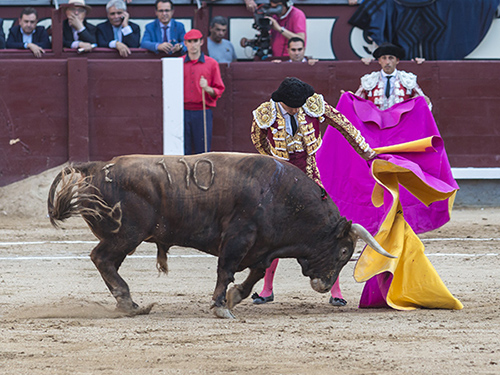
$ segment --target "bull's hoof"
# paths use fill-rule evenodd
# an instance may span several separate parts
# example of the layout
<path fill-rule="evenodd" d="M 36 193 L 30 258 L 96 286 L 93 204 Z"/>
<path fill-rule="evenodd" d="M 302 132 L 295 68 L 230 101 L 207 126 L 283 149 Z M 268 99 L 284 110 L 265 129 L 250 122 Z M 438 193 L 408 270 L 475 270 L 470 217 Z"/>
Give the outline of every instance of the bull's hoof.
<path fill-rule="evenodd" d="M 148 315 L 156 303 L 153 303 L 149 305 L 144 307 L 140 307 L 134 303 L 134 305 L 132 308 L 128 308 L 121 306 L 117 306 L 117 310 L 128 316 L 144 315 Z"/>
<path fill-rule="evenodd" d="M 134 315 L 148 315 L 152 309 L 156 304 L 157 303 L 152 303 L 147 306 L 143 307 L 139 307 L 136 311 L 136 314 Z"/>
<path fill-rule="evenodd" d="M 219 318 L 228 319 L 235 319 L 235 317 L 231 311 L 226 307 L 218 306 L 214 306 L 213 309 L 214 315 Z"/>
<path fill-rule="evenodd" d="M 230 288 L 226 294 L 227 304 L 228 308 L 231 309 L 243 300 L 242 299 L 239 289 L 236 287 L 238 286 L 234 286 Z"/>

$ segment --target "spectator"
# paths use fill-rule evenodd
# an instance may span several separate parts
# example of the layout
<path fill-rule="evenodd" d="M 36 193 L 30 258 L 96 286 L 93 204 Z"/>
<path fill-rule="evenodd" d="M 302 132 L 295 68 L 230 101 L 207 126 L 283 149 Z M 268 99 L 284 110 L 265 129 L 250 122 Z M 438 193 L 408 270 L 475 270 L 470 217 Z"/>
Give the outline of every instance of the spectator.
<path fill-rule="evenodd" d="M 42 57 L 45 52 L 45 49 L 51 49 L 51 43 L 46 29 L 42 26 L 37 26 L 38 16 L 36 9 L 29 7 L 22 10 L 19 20 L 19 25 L 13 26 L 10 30 L 6 44 L 7 48 L 14 49 L 30 49 L 34 56 L 38 58 Z"/>
<path fill-rule="evenodd" d="M 432 110 L 432 105 L 429 99 L 423 92 L 417 83 L 417 77 L 415 74 L 397 70 L 396 67 L 399 63 L 400 59 L 404 58 L 405 54 L 404 50 L 400 47 L 390 43 L 383 43 L 372 53 L 382 67 L 382 71 L 376 71 L 361 77 L 361 85 L 355 94 L 374 103 L 379 109 L 384 110 L 396 104 L 408 99 L 419 96 L 423 96 Z"/>
<path fill-rule="evenodd" d="M 173 19 L 174 11 L 174 6 L 172 1 L 168 0 L 156 0 L 155 6 L 157 19 L 154 21 L 146 25 L 145 32 L 140 46 L 156 53 L 163 52 L 166 54 L 171 54 L 181 52 L 185 52 L 186 48 L 184 44 L 184 39 L 185 29 L 183 24 Z"/>
<path fill-rule="evenodd" d="M 91 8 L 90 6 L 86 5 L 84 0 L 69 0 L 65 13 L 67 18 L 63 23 L 63 46 L 66 48 L 75 48 L 82 52 L 91 52 L 93 48 L 97 46 L 96 31 L 96 27 L 93 25 L 87 22 L 86 17 Z"/>
<path fill-rule="evenodd" d="M 138 25 L 130 21 L 129 20 L 129 15 L 126 4 L 123 0 L 110 0 L 106 6 L 107 16 L 108 20 L 101 24 L 97 25 L 97 38 L 98 46 L 116 49 L 122 57 L 128 57 L 131 53 L 130 48 L 138 48 L 140 44 L 140 29 Z"/>
<path fill-rule="evenodd" d="M 302 63 L 306 62 L 312 66 L 319 60 L 305 57 L 305 48 L 304 41 L 300 38 L 294 37 L 289 39 L 288 44 L 288 55 L 290 58 L 286 61 L 291 62 L 298 62 Z M 278 59 L 275 60 L 271 60 L 275 63 L 280 63 L 283 61 Z"/>
<path fill-rule="evenodd" d="M 230 41 L 224 38 L 227 33 L 228 22 L 227 18 L 220 16 L 216 16 L 211 20 L 210 27 L 210 35 L 207 41 L 208 55 L 220 63 L 230 63 L 237 60 L 235 52 L 234 47 Z"/>
<path fill-rule="evenodd" d="M 0 18 L 0 49 L 4 49 L 6 46 L 5 35 L 3 29 L 3 20 L 4 19 Z"/>
<path fill-rule="evenodd" d="M 271 43 L 272 57 L 288 56 L 287 48 L 288 40 L 294 37 L 301 38 L 306 45 L 306 17 L 304 13 L 293 5 L 292 1 L 282 0 L 270 0 L 270 7 L 275 8 L 282 5 L 282 11 L 280 16 L 267 17 L 271 22 Z"/>
<path fill-rule="evenodd" d="M 187 53 L 184 57 L 184 131 L 185 155 L 196 154 L 210 151 L 212 134 L 212 112 L 210 108 L 215 107 L 217 99 L 221 96 L 225 88 L 220 74 L 219 65 L 216 60 L 204 54 L 201 50 L 203 43 L 203 35 L 198 29 L 191 29 L 184 37 L 187 48 Z"/>
<path fill-rule="evenodd" d="M 298 167 L 313 180 L 322 186 L 320 175 L 316 163 L 316 154 L 321 144 L 320 121 L 337 128 L 359 155 L 368 160 L 376 156 L 375 152 L 368 146 L 359 132 L 343 115 L 325 101 L 321 95 L 315 93 L 312 87 L 296 78 L 286 78 L 272 95 L 271 100 L 260 105 L 253 113 L 253 121 L 251 131 L 251 138 L 254 145 L 261 154 L 273 156 L 281 160 L 285 160 Z M 266 271 L 263 290 L 260 295 L 255 292 L 252 296 L 254 304 L 262 304 L 274 300 L 273 287 L 273 281 L 278 259 L 275 259 Z M 330 303 L 335 306 L 343 306 L 347 303 L 342 297 L 337 279 L 332 289 Z"/>

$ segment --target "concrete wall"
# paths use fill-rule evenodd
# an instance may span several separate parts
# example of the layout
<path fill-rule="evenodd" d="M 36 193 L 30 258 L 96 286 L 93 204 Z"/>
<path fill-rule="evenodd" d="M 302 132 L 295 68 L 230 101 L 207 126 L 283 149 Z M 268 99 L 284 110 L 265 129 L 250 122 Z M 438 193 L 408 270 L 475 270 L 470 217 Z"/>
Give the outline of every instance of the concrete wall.
<path fill-rule="evenodd" d="M 468 179 L 466 180 L 456 180 L 460 188 L 457 194 L 455 201 L 455 206 L 458 207 L 474 206 L 483 207 L 500 207 L 500 179 L 493 180 L 477 179 Z"/>

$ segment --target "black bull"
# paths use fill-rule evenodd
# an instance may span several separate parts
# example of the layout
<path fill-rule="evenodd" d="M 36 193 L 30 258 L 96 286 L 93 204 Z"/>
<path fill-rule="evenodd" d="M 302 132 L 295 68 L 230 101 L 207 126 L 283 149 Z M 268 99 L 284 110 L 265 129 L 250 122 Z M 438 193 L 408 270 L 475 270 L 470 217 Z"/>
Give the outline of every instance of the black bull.
<path fill-rule="evenodd" d="M 320 187 L 295 166 L 270 157 L 256 154 L 211 153 L 191 156 L 120 156 L 108 162 L 90 162 L 66 168 L 57 175 L 51 186 L 48 199 L 48 212 L 52 224 L 80 214 L 100 241 L 91 253 L 91 258 L 117 302 L 118 308 L 132 314 L 147 313 L 151 308 L 140 309 L 133 301 L 127 284 L 117 272 L 121 264 L 143 241 L 157 243 L 157 269 L 167 272 L 167 253 L 170 247 L 175 245 L 195 248 L 218 257 L 217 279 L 212 306 L 217 317 L 232 318 L 231 309 L 250 294 L 255 283 L 263 278 L 266 269 L 275 258 L 296 258 L 301 266 L 303 275 L 310 277 L 312 288 L 319 292 L 327 292 L 337 278 L 341 269 L 351 258 L 358 238 L 362 238 L 374 247 L 376 243 L 363 228 L 341 217 L 335 204 Z M 236 272 L 250 268 L 249 274 L 244 282 L 226 291 Z"/>

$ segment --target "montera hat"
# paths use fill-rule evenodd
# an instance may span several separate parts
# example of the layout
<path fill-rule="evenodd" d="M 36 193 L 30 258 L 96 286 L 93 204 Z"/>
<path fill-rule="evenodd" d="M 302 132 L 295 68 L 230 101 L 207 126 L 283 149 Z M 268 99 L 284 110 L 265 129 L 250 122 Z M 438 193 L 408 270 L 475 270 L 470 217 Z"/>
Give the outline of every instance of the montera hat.
<path fill-rule="evenodd" d="M 203 35 L 200 30 L 196 29 L 191 29 L 191 30 L 187 32 L 184 36 L 184 40 L 189 40 L 202 39 L 203 37 Z"/>
<path fill-rule="evenodd" d="M 380 45 L 373 53 L 374 58 L 378 59 L 382 56 L 386 55 L 390 55 L 394 56 L 399 59 L 404 59 L 405 55 L 405 53 L 404 49 L 396 45 L 389 43 L 385 42 Z"/>
<path fill-rule="evenodd" d="M 68 4 L 66 6 L 67 8 L 76 7 L 80 7 L 85 8 L 88 13 L 91 9 L 91 7 L 90 6 L 85 4 L 85 0 L 68 0 Z M 63 5 L 62 3 L 61 5 Z"/>
<path fill-rule="evenodd" d="M 282 102 L 286 105 L 292 108 L 298 108 L 304 105 L 307 99 L 315 93 L 312 86 L 294 77 L 286 77 L 282 82 L 277 90 L 273 92 L 271 97 L 273 101 L 278 102 Z"/>

